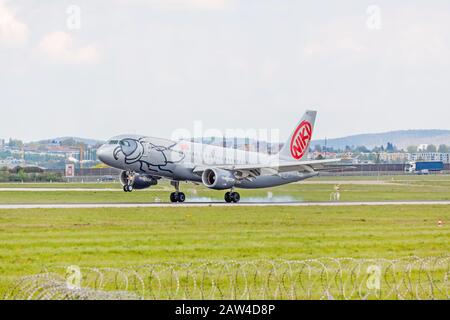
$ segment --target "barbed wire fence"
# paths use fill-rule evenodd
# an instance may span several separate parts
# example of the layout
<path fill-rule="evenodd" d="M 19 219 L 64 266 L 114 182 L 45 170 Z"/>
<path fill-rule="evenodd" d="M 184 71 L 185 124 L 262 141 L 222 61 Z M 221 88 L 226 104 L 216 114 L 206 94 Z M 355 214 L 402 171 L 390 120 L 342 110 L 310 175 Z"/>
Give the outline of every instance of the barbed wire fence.
<path fill-rule="evenodd" d="M 81 268 L 77 266 L 61 267 L 52 267 L 39 274 L 24 277 L 17 282 L 4 298 L 9 299 L 160 299 L 333 299 L 449 299 L 450 287 L 450 256 L 424 258 L 412 257 L 397 260 L 379 259 L 328 258 L 304 260 L 213 261 L 194 263 L 165 263 L 123 268 Z"/>

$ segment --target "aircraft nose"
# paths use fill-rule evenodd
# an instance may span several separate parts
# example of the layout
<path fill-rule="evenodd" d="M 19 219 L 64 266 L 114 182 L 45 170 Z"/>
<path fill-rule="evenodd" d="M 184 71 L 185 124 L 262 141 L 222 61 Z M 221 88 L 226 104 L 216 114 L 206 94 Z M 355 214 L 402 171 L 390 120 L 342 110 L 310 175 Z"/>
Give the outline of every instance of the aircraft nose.
<path fill-rule="evenodd" d="M 104 163 L 108 163 L 108 159 L 112 157 L 112 155 L 108 147 L 104 145 L 97 150 L 97 156 L 100 161 Z"/>

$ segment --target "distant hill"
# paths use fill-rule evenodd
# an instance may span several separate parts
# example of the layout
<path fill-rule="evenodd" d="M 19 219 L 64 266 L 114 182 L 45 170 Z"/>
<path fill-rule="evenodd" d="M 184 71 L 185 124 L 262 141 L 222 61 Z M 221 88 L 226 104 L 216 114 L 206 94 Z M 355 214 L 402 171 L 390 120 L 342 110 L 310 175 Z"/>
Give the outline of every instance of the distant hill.
<path fill-rule="evenodd" d="M 93 146 L 98 144 L 102 144 L 105 142 L 104 141 L 93 139 L 86 138 L 72 137 L 58 137 L 56 138 L 48 139 L 39 141 L 36 143 L 42 144 L 57 143 L 69 140 L 73 140 L 78 143 L 83 143 L 89 146 Z"/>
<path fill-rule="evenodd" d="M 327 146 L 336 149 L 343 149 L 347 146 L 355 147 L 360 146 L 364 146 L 370 149 L 381 145 L 386 146 L 388 142 L 393 143 L 398 149 L 405 149 L 409 146 L 413 145 L 428 144 L 433 144 L 437 146 L 441 144 L 450 145 L 450 130 L 436 130 L 404 130 L 381 133 L 365 134 L 354 135 L 338 138 L 327 139 Z M 42 144 L 56 143 L 72 139 L 90 146 L 105 143 L 101 140 L 85 138 L 73 137 L 58 137 L 56 138 L 38 141 L 37 143 Z M 222 138 L 206 137 L 195 141 L 199 142 L 210 143 L 222 145 Z M 237 146 L 244 146 L 247 142 L 251 145 L 256 145 L 256 141 L 252 139 L 247 140 L 242 138 L 236 138 Z M 325 142 L 324 139 L 311 141 L 311 148 L 317 145 L 324 146 Z M 226 139 L 227 146 L 231 146 L 235 143 L 234 139 Z M 277 143 L 270 146 L 275 151 L 280 147 Z M 262 140 L 259 147 L 264 148 L 268 143 Z"/>
<path fill-rule="evenodd" d="M 382 133 L 354 135 L 340 138 L 327 139 L 327 146 L 337 149 L 343 149 L 347 146 L 364 146 L 368 148 L 372 148 L 383 145 L 384 147 L 389 142 L 393 143 L 398 149 L 405 149 L 409 146 L 413 145 L 428 144 L 438 145 L 443 144 L 450 145 L 450 130 L 403 130 L 399 131 L 394 131 Z M 311 144 L 312 148 L 316 145 L 324 146 L 325 142 L 324 140 L 314 140 Z"/>

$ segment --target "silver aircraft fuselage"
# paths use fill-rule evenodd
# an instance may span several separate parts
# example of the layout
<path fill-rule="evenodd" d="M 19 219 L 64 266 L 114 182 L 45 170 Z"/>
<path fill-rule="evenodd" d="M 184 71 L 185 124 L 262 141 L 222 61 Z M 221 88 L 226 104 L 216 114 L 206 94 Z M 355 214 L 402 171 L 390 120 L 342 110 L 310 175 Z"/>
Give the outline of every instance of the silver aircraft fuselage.
<path fill-rule="evenodd" d="M 176 142 L 165 139 L 133 135 L 123 135 L 112 138 L 97 150 L 98 159 L 109 166 L 122 170 L 168 179 L 174 181 L 186 181 L 202 183 L 202 174 L 194 170 L 200 167 L 204 168 L 221 166 L 246 165 L 257 164 L 262 165 L 272 163 L 277 160 L 274 155 L 247 151 L 184 141 Z M 271 175 L 260 175 L 248 178 L 237 179 L 234 187 L 248 189 L 273 187 L 302 180 L 316 176 L 318 172 L 308 172 L 290 171 Z"/>

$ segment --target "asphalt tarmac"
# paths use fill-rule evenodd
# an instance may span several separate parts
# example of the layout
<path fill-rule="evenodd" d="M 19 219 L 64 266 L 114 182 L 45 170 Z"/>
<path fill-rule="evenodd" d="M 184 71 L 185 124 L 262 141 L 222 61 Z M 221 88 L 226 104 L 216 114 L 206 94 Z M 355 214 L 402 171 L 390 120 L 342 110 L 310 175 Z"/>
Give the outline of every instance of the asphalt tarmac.
<path fill-rule="evenodd" d="M 391 206 L 414 205 L 450 205 L 450 201 L 379 201 L 361 202 L 357 201 L 353 202 L 247 202 L 243 201 L 239 203 L 211 202 L 188 202 L 182 203 L 159 202 L 149 203 L 93 203 L 39 204 L 4 204 L 0 205 L 0 209 L 35 209 L 39 208 L 56 209 L 85 208 L 156 208 L 175 207 L 179 208 L 188 207 L 221 207 L 230 206 L 228 207 L 251 206 L 257 207 L 264 206 L 281 206 L 304 207 L 312 207 L 310 206 L 325 207 L 352 206 Z"/>

